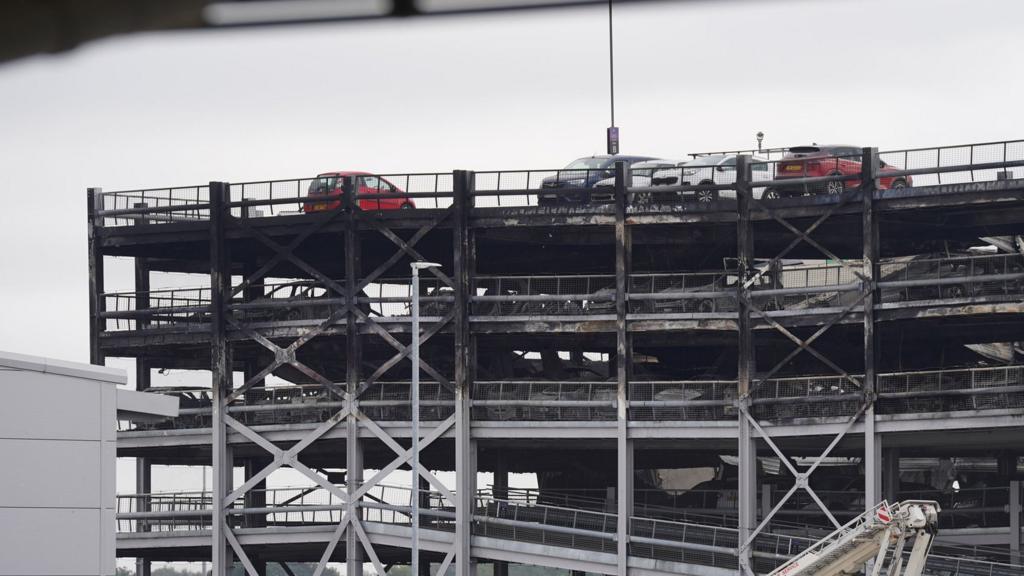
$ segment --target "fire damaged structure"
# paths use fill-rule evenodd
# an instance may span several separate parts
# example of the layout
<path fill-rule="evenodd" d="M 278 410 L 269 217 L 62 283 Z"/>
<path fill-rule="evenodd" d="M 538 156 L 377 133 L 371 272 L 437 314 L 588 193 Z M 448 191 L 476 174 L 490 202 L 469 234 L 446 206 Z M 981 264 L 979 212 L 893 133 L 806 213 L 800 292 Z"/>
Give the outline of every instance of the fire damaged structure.
<path fill-rule="evenodd" d="M 1021 574 L 1021 434 L 1024 427 L 1024 258 L 1019 240 L 1024 222 L 1024 141 L 883 152 L 865 147 L 856 157 L 862 172 L 806 177 L 785 174 L 784 183 L 822 192 L 782 196 L 764 193 L 784 181 L 775 173 L 779 160 L 739 155 L 733 173 L 718 175 L 711 201 L 694 201 L 696 186 L 634 188 L 626 165 L 615 167 L 614 203 L 537 206 L 537 193 L 550 170 L 379 175 L 415 201 L 415 210 L 364 210 L 358 175 L 343 176 L 336 208 L 304 211 L 314 179 L 233 183 L 88 194 L 92 360 L 135 358 L 139 389 L 180 398 L 180 416 L 167 422 L 126 426 L 118 434 L 118 456 L 139 459 L 136 493 L 119 495 L 117 551 L 146 571 L 151 561 L 212 561 L 217 575 L 239 561 L 249 574 L 264 574 L 267 563 L 346 562 L 349 576 L 409 563 L 414 527 L 422 566 L 469 576 L 477 563 L 493 563 L 496 574 L 507 575 L 510 562 L 616 575 L 765 573 L 881 500 L 926 499 L 941 502 L 940 533 L 927 570 L 933 575 Z M 150 487 L 152 466 L 213 466 L 213 486 L 205 492 L 158 493 Z M 109 290 L 104 261 L 132 259 L 135 286 Z M 202 386 L 159 386 L 158 370 L 196 372 Z M 411 339 L 419 338 L 419 421 L 413 421 Z M 423 272 L 418 295 L 410 290 L 410 262 L 439 262 Z M 877 187 L 880 165 L 913 186 Z M 285 468 L 304 479 L 300 487 L 279 487 L 273 480 Z M 534 474 L 535 487 L 509 487 L 511 473 Z M 419 430 L 418 469 L 411 472 L 413 430 Z M 419 334 L 413 334 L 413 298 L 419 298 Z M 244 482 L 233 482 L 233 469 L 244 468 Z M 417 481 L 395 482 L 402 470 Z"/>

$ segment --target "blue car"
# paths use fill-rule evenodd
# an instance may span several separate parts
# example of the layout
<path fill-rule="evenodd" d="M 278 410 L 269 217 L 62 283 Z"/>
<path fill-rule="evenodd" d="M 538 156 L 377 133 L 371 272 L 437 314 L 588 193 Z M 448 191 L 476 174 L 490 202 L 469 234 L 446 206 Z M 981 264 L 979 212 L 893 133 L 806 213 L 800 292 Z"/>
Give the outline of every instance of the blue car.
<path fill-rule="evenodd" d="M 638 162 L 652 160 L 656 158 L 647 156 L 607 155 L 596 155 L 575 160 L 555 174 L 542 179 L 541 189 L 538 193 L 538 205 L 545 206 L 590 204 L 592 200 L 591 192 L 597 182 L 614 176 L 614 167 L 616 162 L 624 162 L 628 165 Z"/>

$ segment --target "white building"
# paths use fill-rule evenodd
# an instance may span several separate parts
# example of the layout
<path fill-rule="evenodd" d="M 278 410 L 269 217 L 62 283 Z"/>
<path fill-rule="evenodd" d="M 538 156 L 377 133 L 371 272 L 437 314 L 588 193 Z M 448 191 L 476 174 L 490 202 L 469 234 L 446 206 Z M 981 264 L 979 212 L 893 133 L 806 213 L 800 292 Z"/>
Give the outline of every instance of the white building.
<path fill-rule="evenodd" d="M 177 416 L 176 400 L 163 395 L 145 394 L 116 387 L 127 383 L 124 370 L 0 352 L 0 575 L 111 575 L 115 573 L 116 432 L 118 419 Z"/>

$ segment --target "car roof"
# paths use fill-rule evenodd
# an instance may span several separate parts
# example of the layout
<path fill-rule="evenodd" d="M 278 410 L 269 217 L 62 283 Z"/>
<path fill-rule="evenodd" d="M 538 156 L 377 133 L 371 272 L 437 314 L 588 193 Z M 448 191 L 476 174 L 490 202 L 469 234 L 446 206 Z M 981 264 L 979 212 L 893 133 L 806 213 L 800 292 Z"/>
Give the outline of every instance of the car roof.
<path fill-rule="evenodd" d="M 369 175 L 373 173 L 361 171 L 332 171 L 328 172 L 321 173 L 317 175 L 318 177 L 325 176 L 338 176 L 361 175 Z"/>

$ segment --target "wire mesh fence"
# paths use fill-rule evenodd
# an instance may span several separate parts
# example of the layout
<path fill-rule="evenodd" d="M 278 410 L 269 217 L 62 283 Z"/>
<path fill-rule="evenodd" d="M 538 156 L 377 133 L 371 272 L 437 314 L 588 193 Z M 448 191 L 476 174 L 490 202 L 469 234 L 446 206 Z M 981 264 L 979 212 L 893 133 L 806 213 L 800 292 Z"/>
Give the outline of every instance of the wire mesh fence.
<path fill-rule="evenodd" d="M 549 382 L 479 381 L 473 384 L 473 417 L 480 420 L 497 421 L 609 421 L 615 419 L 616 384 L 612 382 Z"/>
<path fill-rule="evenodd" d="M 630 383 L 629 419 L 637 421 L 704 421 L 731 420 L 738 418 L 735 404 L 737 385 L 735 381 L 636 381 Z"/>
<path fill-rule="evenodd" d="M 323 174 L 312 178 L 234 183 L 230 185 L 231 212 L 234 217 L 252 218 L 336 212 L 345 208 L 346 181 L 350 182 L 355 195 L 354 204 L 364 212 L 408 211 L 418 208 L 447 208 L 452 202 L 454 181 L 452 173 L 431 173 L 380 175 L 374 174 L 344 172 Z"/>
<path fill-rule="evenodd" d="M 1024 177 L 1024 140 L 1016 140 L 951 146 L 885 151 L 879 152 L 880 174 L 913 171 L 913 186 L 922 186 L 1016 179 Z"/>
<path fill-rule="evenodd" d="M 957 300 L 967 298 L 1001 296 L 1017 296 L 1024 292 L 1024 257 L 1018 254 L 994 254 L 988 255 L 923 258 L 904 258 L 879 263 L 880 292 L 882 302 L 897 302 L 931 300 Z"/>
<path fill-rule="evenodd" d="M 862 389 L 849 379 L 838 375 L 817 376 L 771 379 L 759 382 L 751 395 L 752 401 L 751 413 L 757 418 L 768 420 L 788 420 L 806 418 L 846 417 L 857 413 L 864 402 Z"/>
<path fill-rule="evenodd" d="M 1011 409 L 1024 407 L 1024 367 L 1018 366 L 993 367 L 912 372 L 880 375 L 877 384 L 878 400 L 876 405 L 880 414 Z"/>
<path fill-rule="evenodd" d="M 108 293 L 101 296 L 104 303 L 104 331 L 118 331 L 168 328 L 193 329 L 205 328 L 210 323 L 210 307 L 211 299 L 209 287 L 165 289 L 141 292 Z"/>
<path fill-rule="evenodd" d="M 472 288 L 471 313 L 477 316 L 568 316 L 614 314 L 615 277 L 611 275 L 591 276 L 575 275 L 571 276 L 522 276 L 476 277 Z"/>
<path fill-rule="evenodd" d="M 203 221 L 209 220 L 209 185 L 107 192 L 100 193 L 98 204 L 100 225 L 107 227 L 111 227 Z"/>

